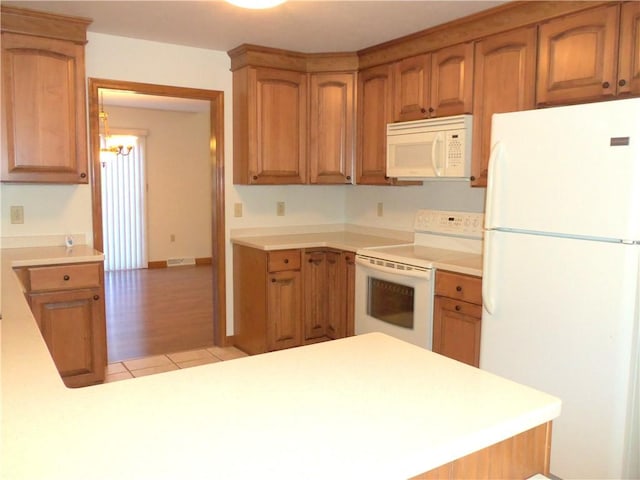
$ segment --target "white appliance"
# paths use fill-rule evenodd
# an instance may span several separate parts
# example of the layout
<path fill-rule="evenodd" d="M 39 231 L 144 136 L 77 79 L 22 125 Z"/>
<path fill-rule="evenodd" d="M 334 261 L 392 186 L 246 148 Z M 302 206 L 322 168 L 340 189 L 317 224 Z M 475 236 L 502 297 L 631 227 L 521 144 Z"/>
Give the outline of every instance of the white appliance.
<path fill-rule="evenodd" d="M 387 157 L 386 174 L 390 177 L 406 179 L 470 180 L 470 167 L 472 132 L 472 115 L 459 115 L 454 116 L 387 124 Z"/>
<path fill-rule="evenodd" d="M 483 215 L 477 213 L 418 210 L 414 223 L 414 243 L 410 244 L 357 250 L 356 259 L 355 316 L 355 334 L 381 332 L 431 350 L 432 342 L 434 266 L 438 262 L 463 260 L 469 257 L 479 257 L 482 249 L 482 237 Z"/>
<path fill-rule="evenodd" d="M 494 115 L 486 205 L 483 281 L 483 310 L 480 362 L 481 368 L 549 393 L 562 399 L 562 413 L 552 426 L 551 473 L 565 479 L 601 479 L 640 478 L 639 280 L 640 276 L 640 98 L 605 102 Z"/>

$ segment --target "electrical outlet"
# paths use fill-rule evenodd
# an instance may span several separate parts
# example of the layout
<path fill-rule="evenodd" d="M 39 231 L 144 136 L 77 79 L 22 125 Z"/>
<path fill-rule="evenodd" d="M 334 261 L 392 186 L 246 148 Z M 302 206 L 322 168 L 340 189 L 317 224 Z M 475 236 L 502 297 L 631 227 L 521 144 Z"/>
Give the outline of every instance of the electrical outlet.
<path fill-rule="evenodd" d="M 276 212 L 277 216 L 284 216 L 285 214 L 285 202 L 281 201 L 280 200 L 277 204 Z"/>
<path fill-rule="evenodd" d="M 377 205 L 377 215 L 378 217 L 382 217 L 383 215 L 383 204 L 382 202 L 378 202 Z"/>
<path fill-rule="evenodd" d="M 11 206 L 10 209 L 10 214 L 11 224 L 23 224 L 24 222 L 24 210 L 23 206 Z"/>
<path fill-rule="evenodd" d="M 235 203 L 234 206 L 234 217 L 242 217 L 243 215 L 243 204 L 241 203 Z"/>

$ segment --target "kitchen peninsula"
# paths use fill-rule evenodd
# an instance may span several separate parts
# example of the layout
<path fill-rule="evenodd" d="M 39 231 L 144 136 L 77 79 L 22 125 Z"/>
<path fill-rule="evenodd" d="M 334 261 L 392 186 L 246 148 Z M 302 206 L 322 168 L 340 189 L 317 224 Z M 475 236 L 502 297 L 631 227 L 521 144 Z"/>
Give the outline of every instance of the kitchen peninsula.
<path fill-rule="evenodd" d="M 560 400 L 381 334 L 371 334 L 118 382 L 77 389 L 66 389 L 56 370 L 12 268 L 17 263 L 5 249 L 2 264 L 2 478 L 12 479 L 148 479 L 351 478 L 384 479 L 408 478 L 435 469 L 438 475 L 422 478 L 448 478 L 457 470 L 449 463 L 499 443 L 491 452 L 491 468 L 510 463 L 506 452 L 516 447 L 519 458 L 530 459 L 529 465 L 517 470 L 522 478 L 547 470 L 550 422 L 560 414 Z M 18 266 L 39 262 L 22 258 Z"/>

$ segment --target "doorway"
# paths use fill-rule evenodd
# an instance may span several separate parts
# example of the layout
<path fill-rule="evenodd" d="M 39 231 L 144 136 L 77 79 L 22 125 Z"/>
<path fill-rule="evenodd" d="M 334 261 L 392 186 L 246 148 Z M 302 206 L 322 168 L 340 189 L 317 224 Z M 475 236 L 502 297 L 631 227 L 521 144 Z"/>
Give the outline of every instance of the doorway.
<path fill-rule="evenodd" d="M 92 178 L 91 184 L 92 192 L 93 234 L 94 248 L 103 252 L 102 191 L 102 177 L 100 157 L 99 118 L 99 97 L 101 89 L 117 90 L 142 94 L 187 99 L 205 100 L 209 102 L 210 122 L 210 154 L 212 183 L 212 191 L 210 200 L 212 204 L 211 238 L 212 242 L 211 262 L 212 268 L 213 334 L 214 346 L 226 346 L 226 312 L 224 207 L 224 117 L 223 92 L 170 86 L 90 78 L 89 83 L 90 141 L 91 148 Z"/>

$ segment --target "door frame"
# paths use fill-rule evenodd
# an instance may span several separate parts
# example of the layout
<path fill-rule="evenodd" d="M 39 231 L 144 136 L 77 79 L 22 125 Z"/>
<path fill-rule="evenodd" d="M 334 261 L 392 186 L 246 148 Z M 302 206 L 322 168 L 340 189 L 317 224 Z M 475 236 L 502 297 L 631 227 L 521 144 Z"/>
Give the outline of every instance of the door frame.
<path fill-rule="evenodd" d="M 102 220 L 100 144 L 99 133 L 99 88 L 131 91 L 142 94 L 203 100 L 210 102 L 210 156 L 212 177 L 212 259 L 213 281 L 213 337 L 215 346 L 227 346 L 226 323 L 226 306 L 225 261 L 226 257 L 225 238 L 224 165 L 224 92 L 220 91 L 104 79 L 88 78 L 89 129 L 91 162 L 91 171 L 93 243 L 95 249 L 103 251 L 103 229 Z"/>

